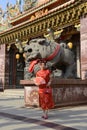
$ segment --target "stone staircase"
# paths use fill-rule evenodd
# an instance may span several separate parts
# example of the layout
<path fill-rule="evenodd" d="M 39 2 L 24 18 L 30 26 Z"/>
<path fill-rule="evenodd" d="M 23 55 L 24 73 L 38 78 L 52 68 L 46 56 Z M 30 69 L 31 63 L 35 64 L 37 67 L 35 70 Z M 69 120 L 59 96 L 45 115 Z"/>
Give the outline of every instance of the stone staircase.
<path fill-rule="evenodd" d="M 5 96 L 7 96 L 15 98 L 24 98 L 24 89 L 8 89 L 4 90 L 4 92 L 0 92 L 0 95 Z"/>

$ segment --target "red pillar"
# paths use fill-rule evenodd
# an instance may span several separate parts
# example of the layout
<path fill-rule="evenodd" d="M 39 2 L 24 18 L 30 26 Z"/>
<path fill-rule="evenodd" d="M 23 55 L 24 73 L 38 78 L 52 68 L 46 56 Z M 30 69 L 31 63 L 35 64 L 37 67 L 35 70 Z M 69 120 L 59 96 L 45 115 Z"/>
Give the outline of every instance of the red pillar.
<path fill-rule="evenodd" d="M 5 86 L 5 44 L 1 44 L 3 45 L 0 45 L 0 91 L 3 91 Z"/>

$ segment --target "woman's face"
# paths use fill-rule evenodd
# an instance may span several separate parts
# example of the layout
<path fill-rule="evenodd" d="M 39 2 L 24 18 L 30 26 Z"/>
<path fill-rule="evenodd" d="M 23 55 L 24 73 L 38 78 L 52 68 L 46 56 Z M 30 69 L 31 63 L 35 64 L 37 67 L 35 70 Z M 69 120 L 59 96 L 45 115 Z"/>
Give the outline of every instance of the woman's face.
<path fill-rule="evenodd" d="M 45 69 L 45 63 L 41 62 L 43 63 L 39 63 L 40 67 L 42 70 Z"/>

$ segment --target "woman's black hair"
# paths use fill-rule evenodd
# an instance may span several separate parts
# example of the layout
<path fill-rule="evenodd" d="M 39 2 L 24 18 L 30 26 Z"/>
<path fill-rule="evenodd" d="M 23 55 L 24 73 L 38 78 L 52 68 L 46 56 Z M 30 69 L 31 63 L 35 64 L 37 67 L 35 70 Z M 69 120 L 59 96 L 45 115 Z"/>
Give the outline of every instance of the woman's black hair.
<path fill-rule="evenodd" d="M 39 63 L 42 63 L 46 64 L 46 60 L 41 60 L 43 59 L 39 60 Z"/>

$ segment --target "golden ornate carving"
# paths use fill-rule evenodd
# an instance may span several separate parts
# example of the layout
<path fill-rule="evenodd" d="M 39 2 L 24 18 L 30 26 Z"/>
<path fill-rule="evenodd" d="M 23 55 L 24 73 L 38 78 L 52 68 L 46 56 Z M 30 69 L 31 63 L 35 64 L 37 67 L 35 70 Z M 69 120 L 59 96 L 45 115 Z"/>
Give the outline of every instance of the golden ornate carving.
<path fill-rule="evenodd" d="M 76 13 L 74 7 L 73 9 L 72 12 L 73 10 L 72 17 L 73 18 L 74 18 Z"/>
<path fill-rule="evenodd" d="M 80 31 L 80 24 L 75 24 L 75 26 L 74 27 L 78 30 L 76 31 Z"/>
<path fill-rule="evenodd" d="M 31 16 L 30 21 L 34 20 L 35 19 L 39 18 L 45 15 L 47 15 L 48 11 L 48 9 L 44 9 L 46 10 L 43 9 L 41 10 L 40 10 L 36 12 Z"/>
<path fill-rule="evenodd" d="M 30 19 L 30 21 L 32 21 L 36 18 L 35 17 L 33 14 Z"/>
<path fill-rule="evenodd" d="M 52 41 L 60 37 L 62 32 L 63 32 L 63 29 L 54 31 L 53 30 L 48 28 L 47 30 L 48 34 L 44 34 L 44 37 L 49 40 L 53 40 Z"/>

